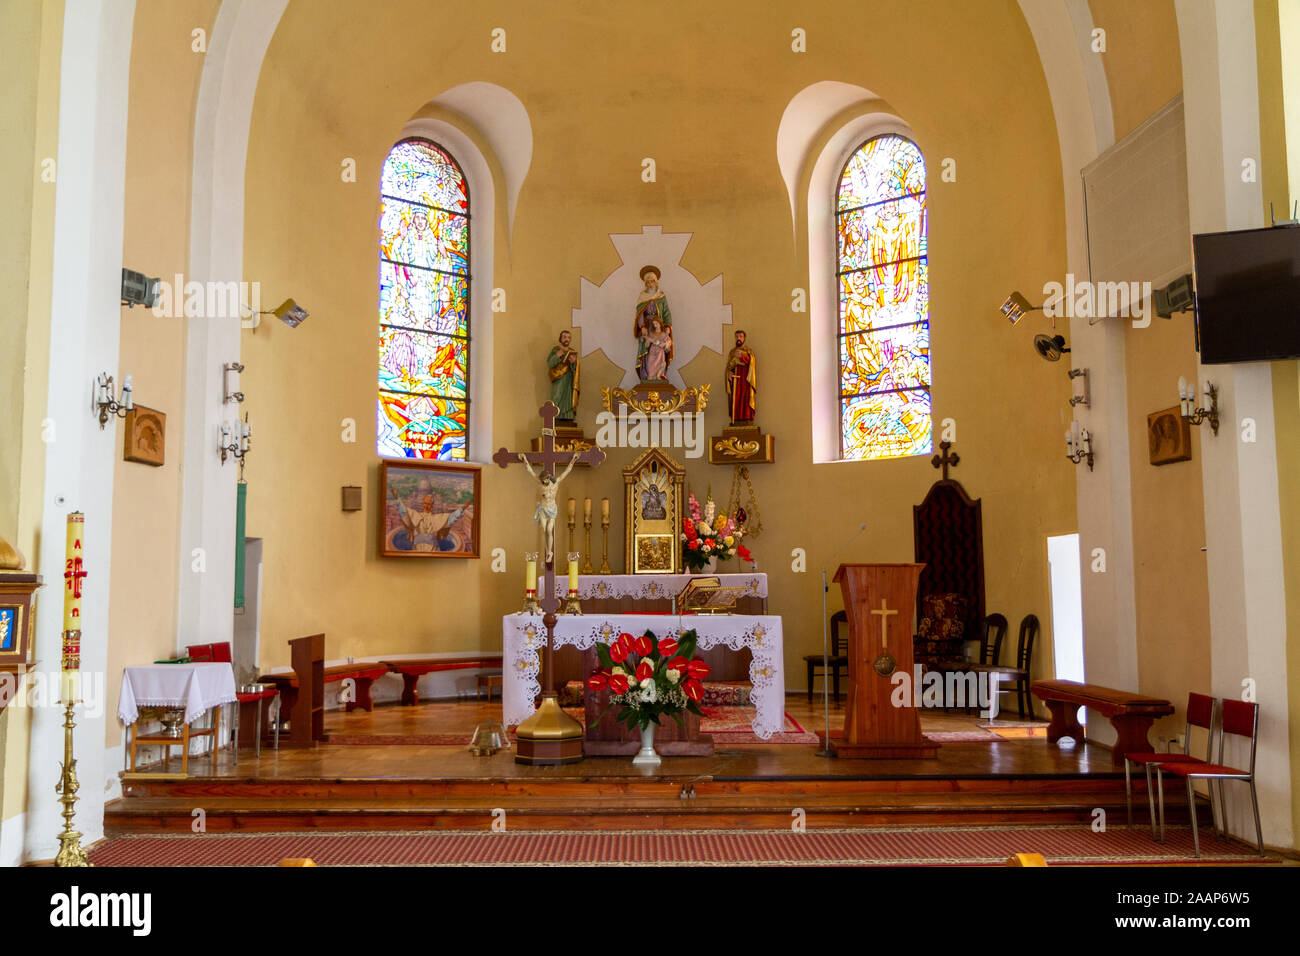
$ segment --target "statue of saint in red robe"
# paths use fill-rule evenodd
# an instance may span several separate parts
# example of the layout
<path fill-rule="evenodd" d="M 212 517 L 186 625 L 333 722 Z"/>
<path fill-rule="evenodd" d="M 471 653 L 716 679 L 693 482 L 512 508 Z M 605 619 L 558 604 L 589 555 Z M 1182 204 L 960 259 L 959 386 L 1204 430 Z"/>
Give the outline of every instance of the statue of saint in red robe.
<path fill-rule="evenodd" d="M 735 333 L 735 346 L 729 354 L 726 371 L 726 389 L 729 401 L 730 417 L 732 425 L 752 423 L 755 417 L 757 384 L 756 379 L 756 359 L 751 349 L 746 346 L 746 332 L 738 329 Z"/>

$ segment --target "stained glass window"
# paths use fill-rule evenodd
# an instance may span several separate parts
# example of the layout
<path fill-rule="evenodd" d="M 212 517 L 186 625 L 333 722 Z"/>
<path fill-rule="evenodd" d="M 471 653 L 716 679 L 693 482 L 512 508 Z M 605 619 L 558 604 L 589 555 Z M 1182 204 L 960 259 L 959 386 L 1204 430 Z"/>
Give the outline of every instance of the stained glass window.
<path fill-rule="evenodd" d="M 397 144 L 388 155 L 381 176 L 377 444 L 379 456 L 466 460 L 468 447 L 470 329 L 469 324 L 469 196 L 465 177 L 453 158 L 437 144 L 413 138 Z"/>
<path fill-rule="evenodd" d="M 851 155 L 842 173 L 836 195 L 837 262 L 838 266 L 839 400 L 842 459 L 869 460 L 931 453 L 931 421 L 926 183 L 923 157 L 914 143 L 898 135 L 882 135 L 867 141 Z"/>

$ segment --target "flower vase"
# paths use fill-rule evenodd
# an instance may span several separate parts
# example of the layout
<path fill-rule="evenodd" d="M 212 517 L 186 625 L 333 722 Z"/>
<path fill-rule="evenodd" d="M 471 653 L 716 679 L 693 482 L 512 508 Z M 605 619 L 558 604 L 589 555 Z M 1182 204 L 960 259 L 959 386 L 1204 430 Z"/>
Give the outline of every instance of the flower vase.
<path fill-rule="evenodd" d="M 710 556 L 704 568 L 709 574 L 717 574 L 717 556 Z"/>
<path fill-rule="evenodd" d="M 660 765 L 661 759 L 654 749 L 654 736 L 656 725 L 649 723 L 640 729 L 641 739 L 641 748 L 632 761 L 634 765 L 654 767 Z"/>

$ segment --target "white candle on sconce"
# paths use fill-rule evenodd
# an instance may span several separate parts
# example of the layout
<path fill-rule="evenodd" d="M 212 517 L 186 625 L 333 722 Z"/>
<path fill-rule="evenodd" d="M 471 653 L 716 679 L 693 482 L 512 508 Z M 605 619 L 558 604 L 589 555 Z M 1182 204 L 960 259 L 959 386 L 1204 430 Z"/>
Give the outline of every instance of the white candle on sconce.
<path fill-rule="evenodd" d="M 133 379 L 131 374 L 127 373 L 124 378 L 121 406 L 128 410 L 133 409 Z"/>

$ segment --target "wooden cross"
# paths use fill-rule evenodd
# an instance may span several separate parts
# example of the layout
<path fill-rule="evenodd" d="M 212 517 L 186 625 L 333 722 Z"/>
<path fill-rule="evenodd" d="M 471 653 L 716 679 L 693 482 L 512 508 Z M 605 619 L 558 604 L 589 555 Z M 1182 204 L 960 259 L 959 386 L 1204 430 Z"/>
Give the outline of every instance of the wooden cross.
<path fill-rule="evenodd" d="M 882 637 L 882 650 L 887 648 L 887 629 L 888 617 L 900 613 L 895 609 L 888 609 L 885 598 L 882 597 L 879 610 L 870 610 L 871 615 L 877 615 L 881 616 Z"/>
<path fill-rule="evenodd" d="M 520 464 L 521 456 L 530 463 L 540 466 L 541 473 L 555 477 L 555 463 L 567 463 L 573 459 L 573 452 L 560 452 L 555 449 L 555 421 L 560 409 L 549 400 L 538 409 L 542 420 L 542 450 L 535 452 L 511 452 L 503 446 L 493 455 L 492 460 L 503 469 L 512 464 Z M 553 664 L 554 642 L 554 627 L 558 620 L 556 613 L 560 605 L 555 586 L 554 554 L 546 563 L 540 605 L 544 613 L 543 622 L 548 633 L 543 669 L 547 681 L 553 681 L 555 673 Z M 577 460 L 595 466 L 603 462 L 606 456 L 602 449 L 593 445 L 578 456 Z M 556 693 L 552 686 L 550 694 Z"/>
<path fill-rule="evenodd" d="M 952 442 L 946 441 L 940 442 L 941 455 L 937 454 L 932 458 L 931 463 L 933 467 L 938 468 L 942 467 L 942 476 L 943 480 L 948 480 L 949 476 L 949 466 L 956 467 L 960 461 L 959 455 L 955 453 L 949 454 L 949 450 L 952 446 Z"/>

